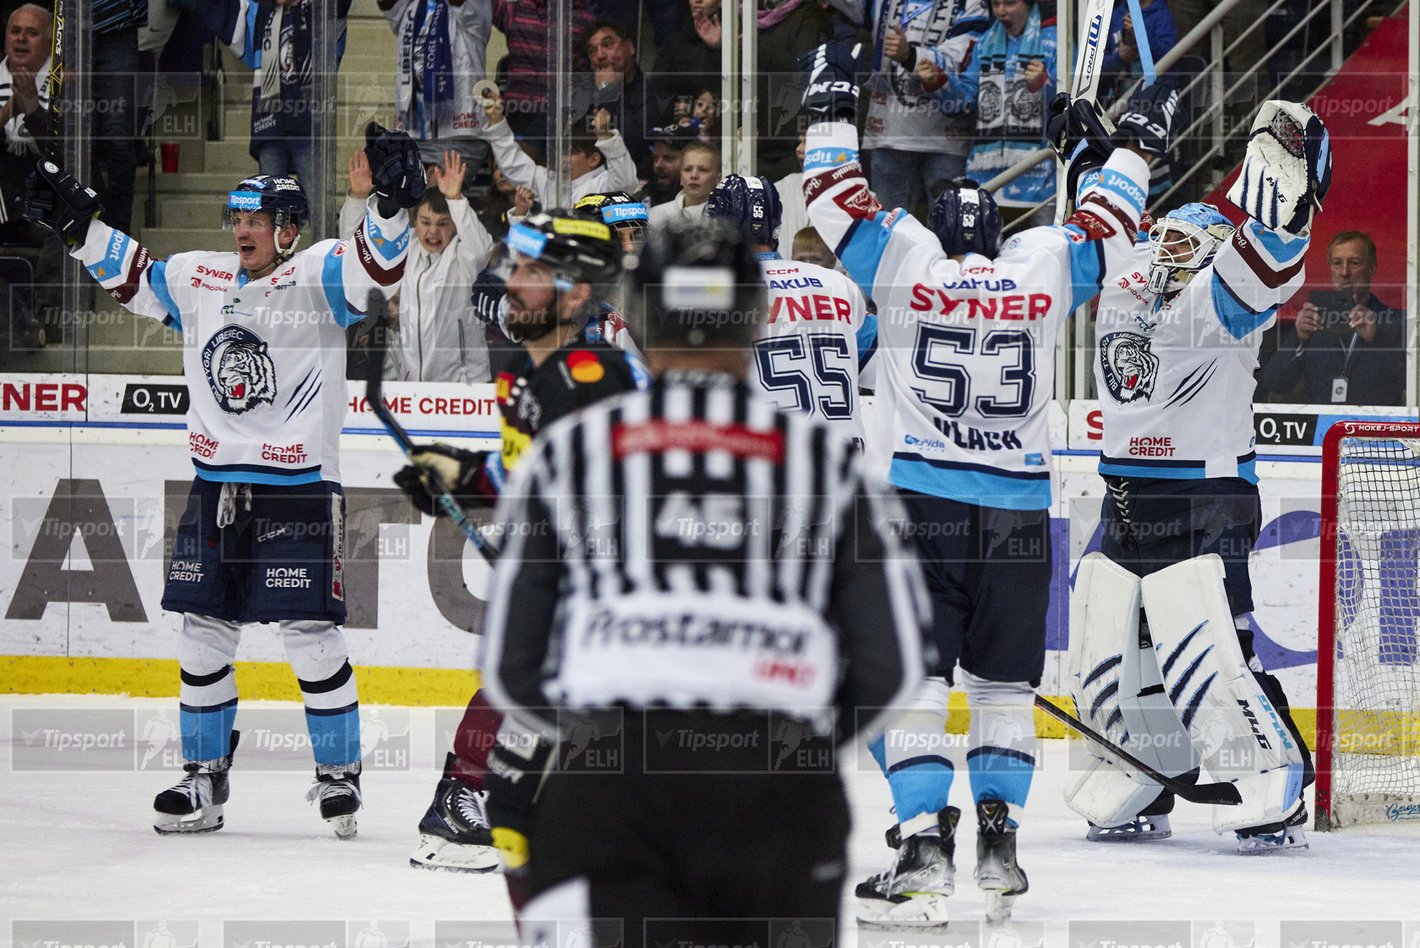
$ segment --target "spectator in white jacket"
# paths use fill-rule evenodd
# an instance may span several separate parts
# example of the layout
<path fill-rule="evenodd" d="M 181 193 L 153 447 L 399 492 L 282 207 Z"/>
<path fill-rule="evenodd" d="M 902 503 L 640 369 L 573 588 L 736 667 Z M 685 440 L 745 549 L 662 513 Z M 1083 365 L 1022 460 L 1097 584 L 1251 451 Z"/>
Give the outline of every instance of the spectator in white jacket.
<path fill-rule="evenodd" d="M 620 133 L 611 129 L 611 115 L 606 109 L 599 109 L 594 116 L 595 142 L 573 138 L 566 160 L 571 193 L 558 202 L 569 206 L 589 194 L 623 191 L 632 192 L 640 186 L 637 171 Z M 502 98 L 494 88 L 484 91 L 481 102 L 486 118 L 484 134 L 492 149 L 494 157 L 504 176 L 516 185 L 530 188 L 537 199 L 545 205 L 553 203 L 552 174 L 521 150 L 504 116 Z"/>
<path fill-rule="evenodd" d="M 410 213 L 415 239 L 409 251 L 399 289 L 399 306 L 394 339 L 387 353 L 383 376 L 390 380 L 486 382 L 491 378 L 483 324 L 475 316 L 470 293 L 475 277 L 485 266 L 495 243 L 462 194 L 466 166 L 458 151 L 448 150 L 443 168 L 430 168 L 431 183 Z M 372 189 L 371 172 L 363 150 L 358 152 L 349 161 L 350 189 L 341 213 L 342 233 L 352 231 L 364 213 L 366 199 Z"/>
<path fill-rule="evenodd" d="M 674 221 L 698 219 L 702 216 L 710 194 L 722 178 L 720 151 L 714 144 L 691 140 L 682 148 L 680 177 L 682 189 L 673 200 L 650 207 L 649 222 L 653 231 Z"/>

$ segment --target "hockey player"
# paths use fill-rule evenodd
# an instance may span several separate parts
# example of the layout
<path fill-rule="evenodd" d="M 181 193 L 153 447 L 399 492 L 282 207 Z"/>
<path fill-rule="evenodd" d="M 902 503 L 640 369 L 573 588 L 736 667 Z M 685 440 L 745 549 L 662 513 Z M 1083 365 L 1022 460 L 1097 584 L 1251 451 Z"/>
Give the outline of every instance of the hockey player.
<path fill-rule="evenodd" d="M 988 195 L 974 188 L 950 188 L 939 197 L 928 228 L 900 209 L 887 211 L 872 197 L 855 157 L 856 50 L 829 43 L 803 60 L 810 73 L 803 104 L 815 118 L 808 131 L 804 181 L 810 221 L 877 305 L 879 343 L 877 393 L 890 415 L 885 478 L 901 492 L 934 599 L 933 639 L 939 658 L 910 713 L 898 719 L 872 747 L 890 783 L 898 822 L 888 836 L 898 849 L 893 865 L 857 887 L 859 918 L 866 924 L 942 925 L 955 883 L 954 854 L 959 808 L 947 805 L 954 772 L 944 744 L 947 703 L 957 664 L 972 710 L 967 760 L 977 823 L 976 882 L 986 895 L 988 918 L 1004 918 L 1029 883 L 1016 858 L 1016 832 L 1034 770 L 1033 690 L 1043 673 L 1045 620 L 1051 572 L 1049 521 L 1051 485 L 1047 408 L 1052 395 L 1055 338 L 1067 314 L 1096 295 L 1106 272 L 1120 268 L 1132 250 L 1149 178 L 1146 158 L 1164 152 L 1172 102 L 1163 98 L 1156 113 L 1125 112 L 1111 153 L 1103 142 L 1077 150 L 1072 176 L 1103 152 L 1103 168 L 1063 226 L 1034 228 L 1017 235 L 993 261 L 998 220 Z"/>
<path fill-rule="evenodd" d="M 592 193 L 576 202 L 573 210 L 601 221 L 611 227 L 621 246 L 624 266 L 634 265 L 636 255 L 644 245 L 649 227 L 647 206 L 634 199 L 624 191 Z M 603 340 L 640 358 L 622 312 L 624 307 L 619 288 L 608 291 L 609 298 L 603 301 L 601 318 L 596 328 Z"/>
<path fill-rule="evenodd" d="M 826 742 L 834 718 L 845 741 L 862 732 L 920 680 L 919 623 L 927 605 L 914 559 L 885 528 L 892 512 L 864 490 L 860 456 L 816 418 L 777 410 L 746 384 L 747 350 L 766 306 L 759 268 L 742 234 L 721 220 L 696 220 L 653 233 L 630 284 L 631 320 L 656 376 L 650 390 L 609 398 L 543 429 L 511 478 L 499 518 L 516 525 L 495 570 L 487 617 L 487 687 L 510 718 L 554 737 L 569 719 L 597 714 L 621 727 L 624 764 L 611 774 L 555 769 L 546 778 L 531 822 L 531 887 L 522 923 L 589 925 L 590 942 L 637 948 L 663 944 L 769 944 L 768 918 L 837 918 L 849 820 L 840 777 L 832 766 L 786 776 L 765 752 L 779 722 Z M 818 485 L 811 541 L 796 556 L 775 555 L 795 523 L 804 485 Z"/>
<path fill-rule="evenodd" d="M 396 473 L 395 481 L 423 512 L 437 516 L 443 513 L 430 490 L 428 471 L 437 470 L 456 498 L 467 505 L 487 505 L 496 500 L 510 471 L 539 428 L 602 397 L 645 385 L 649 380 L 639 359 L 602 342 L 585 338 L 588 324 L 600 318 L 605 288 L 621 272 L 621 247 L 606 224 L 562 211 L 533 215 L 511 227 L 506 242 L 511 251 L 501 323 L 506 335 L 526 349 L 527 364 L 521 375 L 501 374 L 496 383 L 501 414 L 502 451 L 474 452 L 442 444 L 431 445 L 412 456 L 412 464 Z M 490 708 L 481 690 L 474 695 L 456 733 L 435 798 L 420 824 L 421 840 L 410 861 L 417 867 L 482 872 L 497 868 L 500 861 L 489 824 L 488 799 L 490 756 L 503 716 Z M 531 787 L 523 801 L 513 786 L 500 825 L 516 824 L 520 810 L 530 805 Z M 515 856 L 511 868 L 522 868 Z"/>
<path fill-rule="evenodd" d="M 197 472 L 175 540 L 161 606 L 183 615 L 177 650 L 181 672 L 180 723 L 185 778 L 155 798 L 155 829 L 164 835 L 221 829 L 237 732 L 233 728 L 239 698 L 232 665 L 245 622 L 277 622 L 304 698 L 317 779 L 309 794 L 340 838 L 355 836 L 361 760 L 356 686 L 340 627 L 346 615 L 343 571 L 344 503 L 337 444 L 345 416 L 345 326 L 359 319 L 372 289 L 388 295 L 401 277 L 408 241 L 407 209 L 425 187 L 416 144 L 406 135 L 370 124 L 365 139 L 376 192 L 350 241 L 324 240 L 299 253 L 295 249 L 308 214 L 305 195 L 293 178 L 260 175 L 243 180 L 228 198 L 222 221 L 235 232 L 236 253 L 185 252 L 157 261 L 135 240 L 101 222 L 97 196 L 52 163 L 41 161 L 27 188 L 26 216 L 55 230 L 104 289 L 126 308 L 182 331 L 185 381 L 190 395 L 189 450 Z"/>
<path fill-rule="evenodd" d="M 1170 776 L 1207 771 L 1238 786 L 1243 805 L 1215 807 L 1214 828 L 1237 833 L 1239 852 L 1258 853 L 1305 845 L 1302 789 L 1313 777 L 1309 753 L 1297 730 L 1279 681 L 1265 672 L 1252 648 L 1252 594 L 1247 561 L 1260 527 L 1252 401 L 1260 340 L 1279 306 L 1301 286 L 1310 224 L 1330 185 L 1328 135 L 1321 121 L 1304 106 L 1274 100 L 1264 104 L 1253 129 L 1241 175 L 1227 197 L 1250 216 L 1236 229 L 1210 204 L 1189 204 L 1164 216 L 1138 246 L 1134 260 L 1102 292 L 1096 328 L 1096 373 L 1105 437 L 1099 467 L 1108 491 L 1102 505 L 1101 553 L 1086 557 L 1077 576 L 1069 660 L 1076 704 L 1087 722 Z M 1103 755 L 1065 793 L 1070 806 L 1090 820 L 1089 840 L 1168 838 L 1172 796 Z"/>
<path fill-rule="evenodd" d="M 845 274 L 814 265 L 781 260 L 775 249 L 783 210 L 776 188 L 767 178 L 727 175 L 710 194 L 704 216 L 728 219 L 741 229 L 756 253 L 769 301 L 764 323 L 752 351 L 749 379 L 782 409 L 806 411 L 827 421 L 846 436 L 861 440 L 862 432 L 859 410 L 859 376 L 867 367 L 877 343 L 877 322 L 860 290 Z"/>

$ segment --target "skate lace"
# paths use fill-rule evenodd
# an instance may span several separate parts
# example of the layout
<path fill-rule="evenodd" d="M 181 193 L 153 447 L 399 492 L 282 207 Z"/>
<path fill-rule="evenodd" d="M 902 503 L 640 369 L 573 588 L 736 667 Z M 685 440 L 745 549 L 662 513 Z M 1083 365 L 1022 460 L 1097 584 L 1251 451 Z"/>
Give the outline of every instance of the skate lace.
<path fill-rule="evenodd" d="M 460 787 L 454 795 L 454 803 L 457 814 L 468 824 L 475 827 L 488 827 L 489 825 L 484 806 L 482 796 L 478 793 L 466 787 Z"/>
<path fill-rule="evenodd" d="M 196 766 L 189 764 L 186 768 L 187 774 L 178 784 L 173 787 L 171 791 L 185 794 L 194 809 L 201 809 L 212 805 L 212 779 L 206 774 L 199 772 Z"/>
<path fill-rule="evenodd" d="M 362 800 L 359 789 L 350 780 L 339 778 L 327 781 L 320 781 L 312 785 L 306 796 L 307 800 L 313 802 L 319 801 L 323 803 L 326 799 L 336 800 L 346 797 L 353 797 L 357 802 Z"/>

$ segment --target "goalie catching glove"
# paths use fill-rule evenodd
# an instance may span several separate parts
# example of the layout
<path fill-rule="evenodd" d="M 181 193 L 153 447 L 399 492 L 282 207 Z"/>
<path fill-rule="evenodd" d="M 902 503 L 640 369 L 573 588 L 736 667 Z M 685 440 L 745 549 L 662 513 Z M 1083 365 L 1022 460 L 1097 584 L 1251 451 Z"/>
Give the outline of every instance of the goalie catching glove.
<path fill-rule="evenodd" d="M 499 463 L 499 457 L 491 452 L 474 452 L 438 443 L 419 448 L 410 455 L 411 464 L 396 472 L 393 479 L 421 512 L 435 517 L 448 515 L 438 502 L 439 487 L 435 482 L 436 477 L 462 507 L 486 505 L 498 497 L 498 485 L 488 468 L 491 463 Z"/>
<path fill-rule="evenodd" d="M 857 79 L 858 63 L 861 44 L 836 41 L 823 44 L 798 59 L 799 70 L 807 76 L 807 85 L 802 97 L 802 108 L 817 120 L 835 120 L 854 121 L 860 89 Z"/>
<path fill-rule="evenodd" d="M 83 185 L 53 162 L 41 159 L 26 179 L 22 214 L 26 219 L 50 229 L 71 247 L 81 244 L 85 239 L 89 225 L 103 210 L 99 197 L 93 189 Z"/>
<path fill-rule="evenodd" d="M 409 209 L 417 204 L 427 185 L 417 143 L 405 132 L 385 129 L 374 121 L 367 124 L 365 153 L 370 167 L 373 190 L 379 199 L 379 209 L 382 216 L 391 218 L 397 209 Z"/>
<path fill-rule="evenodd" d="M 1332 159 L 1328 132 L 1322 120 L 1305 105 L 1278 100 L 1269 100 L 1263 104 L 1253 124 L 1241 172 L 1227 194 L 1227 199 L 1269 229 L 1280 229 L 1299 235 L 1307 232 L 1315 213 L 1320 212 L 1331 182 Z"/>

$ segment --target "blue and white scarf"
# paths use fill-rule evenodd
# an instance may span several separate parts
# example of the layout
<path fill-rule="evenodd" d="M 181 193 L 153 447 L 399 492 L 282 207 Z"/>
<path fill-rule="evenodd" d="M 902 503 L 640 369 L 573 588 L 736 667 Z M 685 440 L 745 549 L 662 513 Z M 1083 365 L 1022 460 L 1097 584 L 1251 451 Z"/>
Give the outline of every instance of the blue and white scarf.
<path fill-rule="evenodd" d="M 1009 38 L 1001 21 L 994 22 L 981 39 L 980 76 L 977 100 L 977 141 L 1021 141 L 1040 142 L 1044 126 L 1043 90 L 1030 91 L 1023 76 L 1026 65 L 1033 59 L 1046 60 L 1041 38 L 1041 20 L 1038 7 L 1033 5 L 1021 36 L 1014 69 L 1007 75 Z"/>
<path fill-rule="evenodd" d="M 455 110 L 454 99 L 454 71 L 448 7 L 444 0 L 426 0 L 417 3 L 412 24 L 401 34 L 398 116 L 397 126 L 421 139 L 438 138 L 441 131 L 452 130 Z"/>

